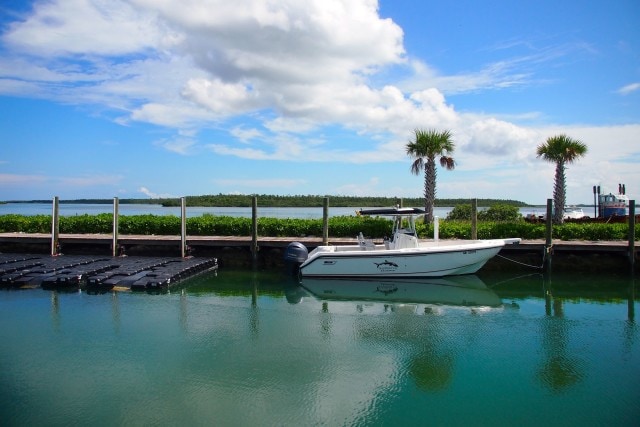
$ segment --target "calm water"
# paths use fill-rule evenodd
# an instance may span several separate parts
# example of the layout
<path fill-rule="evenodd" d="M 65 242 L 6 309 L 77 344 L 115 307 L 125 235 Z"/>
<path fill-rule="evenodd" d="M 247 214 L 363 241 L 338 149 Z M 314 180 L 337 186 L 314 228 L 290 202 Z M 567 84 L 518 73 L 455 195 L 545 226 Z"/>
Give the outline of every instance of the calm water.
<path fill-rule="evenodd" d="M 286 208 L 258 207 L 258 217 L 285 218 L 306 218 L 311 219 L 322 218 L 323 212 L 322 208 Z M 180 207 L 164 207 L 160 205 L 136 204 L 119 204 L 119 215 L 140 215 L 144 214 L 181 216 Z M 0 205 L 0 215 L 9 214 L 32 215 L 52 215 L 52 203 L 9 203 Z M 252 208 L 232 207 L 186 207 L 186 217 L 195 217 L 208 214 L 251 218 L 252 214 Z M 113 204 L 59 204 L 59 212 L 61 216 L 69 216 L 86 214 L 95 215 L 102 213 L 113 213 Z M 329 207 L 329 216 L 354 215 L 358 208 Z M 519 209 L 524 216 L 532 213 L 538 215 L 544 215 L 546 207 L 529 207 Z M 451 211 L 452 207 L 437 207 L 433 209 L 435 215 L 444 218 Z"/>
<path fill-rule="evenodd" d="M 638 425 L 640 412 L 640 333 L 634 317 L 639 305 L 631 299 L 632 279 L 625 277 L 526 276 L 480 275 L 445 281 L 411 282 L 369 282 L 303 281 L 304 288 L 278 272 L 220 271 L 215 275 L 200 276 L 163 295 L 118 292 L 91 296 L 83 292 L 62 293 L 40 290 L 0 290 L 0 417 L 3 425 L 414 425 L 627 426 Z"/>
<path fill-rule="evenodd" d="M 258 216 L 276 218 L 322 218 L 324 210 L 320 207 L 312 208 L 286 207 L 288 208 L 258 207 Z M 160 205 L 136 204 L 119 204 L 119 215 L 140 215 L 144 214 L 181 216 L 181 207 L 164 207 Z M 249 207 L 186 207 L 186 217 L 196 217 L 205 214 L 224 216 L 245 217 L 250 218 L 253 210 Z M 0 215 L 7 214 L 34 215 L 52 215 L 52 203 L 8 203 L 0 206 Z M 113 212 L 113 204 L 59 204 L 59 212 L 61 216 L 69 216 L 86 214 L 93 215 Z M 329 207 L 329 216 L 350 215 L 355 215 L 355 211 L 360 208 Z M 444 218 L 451 208 L 436 208 L 436 213 Z"/>

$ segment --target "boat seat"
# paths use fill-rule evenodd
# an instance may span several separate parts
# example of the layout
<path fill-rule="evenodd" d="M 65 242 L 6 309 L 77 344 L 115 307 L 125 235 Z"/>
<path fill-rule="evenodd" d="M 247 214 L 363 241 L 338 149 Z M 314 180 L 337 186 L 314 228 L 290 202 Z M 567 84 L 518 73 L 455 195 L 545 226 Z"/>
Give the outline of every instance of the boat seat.
<path fill-rule="evenodd" d="M 365 239 L 363 235 L 361 231 L 357 236 L 358 244 L 362 250 L 375 250 L 375 245 L 371 239 Z"/>

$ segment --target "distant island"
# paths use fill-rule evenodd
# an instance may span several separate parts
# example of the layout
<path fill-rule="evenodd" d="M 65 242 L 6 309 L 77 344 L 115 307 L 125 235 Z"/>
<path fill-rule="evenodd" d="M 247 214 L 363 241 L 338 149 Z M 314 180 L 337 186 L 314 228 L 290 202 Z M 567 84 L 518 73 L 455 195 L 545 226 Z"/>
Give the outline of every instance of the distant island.
<path fill-rule="evenodd" d="M 216 194 L 218 195 L 186 196 L 186 205 L 193 207 L 252 207 L 252 197 L 257 197 L 258 206 L 265 207 L 323 207 L 324 198 L 328 196 L 330 207 L 352 207 L 356 208 L 394 206 L 401 200 L 403 206 L 419 207 L 424 205 L 424 198 L 369 197 L 345 196 L 295 195 L 291 196 L 265 195 Z M 120 204 L 157 204 L 167 207 L 180 206 L 180 198 L 167 198 L 141 199 L 126 198 L 118 200 Z M 520 207 L 531 206 L 521 201 L 497 199 L 477 199 L 479 207 L 489 207 L 497 205 L 506 205 Z M 112 204 L 114 199 L 74 199 L 72 200 L 59 200 L 60 204 Z M 454 207 L 458 205 L 471 203 L 471 199 L 455 198 L 457 199 L 436 199 L 435 207 Z M 46 200 L 14 201 L 5 201 L 11 203 L 50 203 L 51 199 Z"/>

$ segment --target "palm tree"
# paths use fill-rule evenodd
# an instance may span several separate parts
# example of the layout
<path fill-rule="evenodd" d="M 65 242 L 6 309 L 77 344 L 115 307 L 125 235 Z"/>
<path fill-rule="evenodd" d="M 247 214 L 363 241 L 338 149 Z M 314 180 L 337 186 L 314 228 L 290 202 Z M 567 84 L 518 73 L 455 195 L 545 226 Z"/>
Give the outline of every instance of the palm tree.
<path fill-rule="evenodd" d="M 563 134 L 554 136 L 548 138 L 545 143 L 537 146 L 537 157 L 552 163 L 556 163 L 556 168 L 554 182 L 554 190 L 553 194 L 554 206 L 553 222 L 560 225 L 563 221 L 563 215 L 566 197 L 565 169 L 565 165 L 572 163 L 587 153 L 587 146 L 579 140 L 575 140 Z"/>
<path fill-rule="evenodd" d="M 424 169 L 424 182 L 425 212 L 425 222 L 432 222 L 436 191 L 436 167 L 435 160 L 438 156 L 441 166 L 452 171 L 455 167 L 455 161 L 450 155 L 454 150 L 455 146 L 451 138 L 451 132 L 447 130 L 441 132 L 431 129 L 427 130 L 415 129 L 415 139 L 406 145 L 406 151 L 409 156 L 415 159 L 411 166 L 411 172 L 417 176 Z"/>

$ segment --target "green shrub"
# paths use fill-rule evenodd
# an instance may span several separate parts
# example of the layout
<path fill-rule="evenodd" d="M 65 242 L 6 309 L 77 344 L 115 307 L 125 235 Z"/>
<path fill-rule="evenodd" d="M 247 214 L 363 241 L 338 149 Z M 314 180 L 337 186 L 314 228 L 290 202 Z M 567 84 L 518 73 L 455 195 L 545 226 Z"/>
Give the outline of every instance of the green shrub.
<path fill-rule="evenodd" d="M 252 223 L 251 218 L 205 215 L 198 217 L 187 218 L 187 234 L 203 236 L 250 236 Z M 339 216 L 329 218 L 329 236 L 334 237 L 354 237 L 360 232 L 371 238 L 380 238 L 391 235 L 392 221 L 385 217 L 375 217 Z M 628 225 L 623 223 L 608 224 L 600 223 L 567 223 L 553 226 L 553 238 L 564 240 L 627 240 Z M 181 219 L 175 216 L 135 215 L 133 216 L 121 216 L 119 220 L 119 230 L 120 234 L 157 235 L 180 235 Z M 518 219 L 514 221 L 478 221 L 477 228 L 478 239 L 518 237 L 528 240 L 545 238 L 545 225 L 541 223 L 530 223 Z M 321 219 L 296 219 L 258 218 L 258 234 L 262 236 L 285 237 L 313 236 L 320 237 L 323 231 Z M 59 223 L 61 233 L 99 233 L 108 234 L 112 232 L 112 214 L 62 216 Z M 26 216 L 9 214 L 0 216 L 0 232 L 51 233 L 51 215 Z M 471 221 L 447 219 L 439 221 L 439 237 L 443 239 L 469 239 L 471 235 Z M 422 238 L 433 238 L 433 224 L 426 224 L 419 221 L 416 225 L 418 235 Z M 640 227 L 636 227 L 636 239 L 640 239 Z M 464 212 L 462 207 L 458 212 Z"/>
<path fill-rule="evenodd" d="M 471 220 L 472 208 L 471 204 L 461 204 L 454 207 L 447 215 L 446 220 Z"/>
<path fill-rule="evenodd" d="M 489 208 L 489 209 L 478 212 L 478 220 L 483 221 L 519 221 L 524 220 L 518 208 L 514 206 L 506 205 L 502 204 L 498 204 Z"/>
<path fill-rule="evenodd" d="M 502 204 L 497 204 L 485 210 L 478 210 L 477 215 L 478 221 L 519 221 L 523 220 L 518 207 Z M 471 220 L 472 212 L 472 206 L 469 204 L 463 204 L 454 207 L 449 213 L 446 218 L 448 220 Z"/>
<path fill-rule="evenodd" d="M 111 233 L 113 228 L 113 214 L 103 213 L 104 214 L 92 215 L 87 214 L 72 216 L 63 216 L 59 218 L 59 229 L 61 233 L 78 233 L 82 234 L 93 233 Z M 121 216 L 119 220 L 123 220 Z M 48 219 L 51 221 L 49 216 Z"/>

